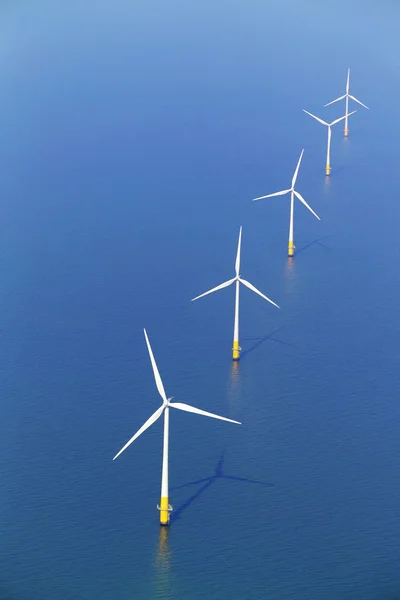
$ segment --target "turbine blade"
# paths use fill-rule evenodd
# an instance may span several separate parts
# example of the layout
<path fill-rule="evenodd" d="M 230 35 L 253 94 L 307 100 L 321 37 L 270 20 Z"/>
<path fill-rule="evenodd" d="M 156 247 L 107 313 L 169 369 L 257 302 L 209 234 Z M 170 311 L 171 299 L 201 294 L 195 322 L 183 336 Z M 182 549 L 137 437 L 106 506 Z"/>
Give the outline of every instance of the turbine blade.
<path fill-rule="evenodd" d="M 237 424 L 241 424 L 240 422 L 220 416 L 200 409 L 191 406 L 183 403 L 169 403 L 169 406 L 180 410 L 201 415 L 221 420 Z"/>
<path fill-rule="evenodd" d="M 326 107 L 336 102 L 346 98 L 346 94 L 342 96 L 324 105 L 324 107 Z"/>
<path fill-rule="evenodd" d="M 144 333 L 152 366 L 155 380 L 158 391 L 164 402 L 168 401 L 167 400 L 166 395 L 160 375 L 157 367 L 153 353 L 151 347 L 147 334 L 146 329 L 144 329 Z"/>
<path fill-rule="evenodd" d="M 242 229 L 242 225 L 240 228 L 238 244 L 237 253 L 236 259 L 235 266 L 236 275 L 239 275 L 240 267 L 240 261 L 241 245 Z"/>
<path fill-rule="evenodd" d="M 304 148 L 301 152 L 297 165 L 294 175 L 292 179 L 292 189 L 293 189 L 297 178 L 300 165 L 304 151 Z"/>
<path fill-rule="evenodd" d="M 197 300 L 198 299 L 202 297 L 229 286 L 230 285 L 236 280 L 236 277 L 219 285 L 192 299 L 191 301 Z"/>
<path fill-rule="evenodd" d="M 349 94 L 349 98 L 350 98 L 365 108 L 369 110 L 369 108 L 364 104 L 356 98 L 353 96 Z"/>
<path fill-rule="evenodd" d="M 320 217 L 314 212 L 301 195 L 301 194 L 294 190 L 294 193 L 296 196 L 309 210 L 319 221 L 320 219 Z"/>
<path fill-rule="evenodd" d="M 153 414 L 135 434 L 122 448 L 114 457 L 113 460 L 114 460 L 123 452 L 147 429 L 161 416 L 164 410 L 164 404 L 157 410 Z"/>
<path fill-rule="evenodd" d="M 258 197 L 252 200 L 254 201 L 266 198 L 278 196 L 284 195 L 291 191 L 291 189 L 287 189 L 282 191 L 270 194 L 260 197 Z"/>
<path fill-rule="evenodd" d="M 344 115 L 344 116 L 338 119 L 337 119 L 328 125 L 333 126 L 335 124 L 336 124 L 346 118 L 346 115 Z M 348 113 L 347 117 L 348 117 L 358 111 L 356 110 L 349 113 Z"/>
<path fill-rule="evenodd" d="M 317 117 L 311 113 L 304 109 L 303 110 L 303 111 L 321 123 L 327 126 L 330 125 L 321 119 Z"/>
<path fill-rule="evenodd" d="M 277 304 L 263 294 L 249 282 L 246 280 L 239 278 L 239 281 L 251 290 L 256 293 L 264 299 L 272 304 L 278 308 L 280 308 Z"/>
<path fill-rule="evenodd" d="M 346 87 L 346 96 L 349 92 L 349 88 L 350 74 L 350 68 L 348 68 L 347 80 Z"/>

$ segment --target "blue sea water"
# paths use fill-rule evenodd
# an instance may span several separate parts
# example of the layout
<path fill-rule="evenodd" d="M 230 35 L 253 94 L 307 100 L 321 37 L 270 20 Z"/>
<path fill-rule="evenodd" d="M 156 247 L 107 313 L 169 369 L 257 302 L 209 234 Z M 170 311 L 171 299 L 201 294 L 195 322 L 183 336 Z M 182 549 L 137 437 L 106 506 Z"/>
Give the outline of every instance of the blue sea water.
<path fill-rule="evenodd" d="M 0 173 L 1 371 L 0 600 L 183 600 L 395 600 L 400 597 L 400 457 L 399 356 L 400 312 L 398 151 L 400 124 L 397 114 L 400 85 L 399 3 L 392 1 L 207 0 L 200 2 L 73 0 L 63 3 L 21 0 L 0 6 Z M 168 531 L 157 525 L 163 425 L 160 420 L 114 463 L 111 458 L 160 404 L 143 336 L 146 326 L 168 396 L 244 422 L 240 427 L 175 411 L 171 414 L 170 477 L 173 520 Z M 234 290 L 230 288 L 191 304 L 190 299 L 232 276 L 239 225 L 243 225 L 242 275 L 281 306 L 279 311 L 244 288 L 241 298 L 241 345 L 244 351 L 239 365 L 231 362 Z M 350 139 L 344 139 L 341 123 L 332 132 L 332 178 L 324 178 L 326 130 L 301 111 L 302 107 L 330 121 L 342 115 L 343 105 L 322 106 L 344 92 L 347 68 L 352 68 L 351 92 L 369 107 L 350 118 Z M 320 223 L 297 201 L 295 212 L 296 259 L 287 259 L 289 197 L 250 202 L 255 197 L 288 187 L 302 147 L 305 151 L 297 188 L 321 218 Z"/>

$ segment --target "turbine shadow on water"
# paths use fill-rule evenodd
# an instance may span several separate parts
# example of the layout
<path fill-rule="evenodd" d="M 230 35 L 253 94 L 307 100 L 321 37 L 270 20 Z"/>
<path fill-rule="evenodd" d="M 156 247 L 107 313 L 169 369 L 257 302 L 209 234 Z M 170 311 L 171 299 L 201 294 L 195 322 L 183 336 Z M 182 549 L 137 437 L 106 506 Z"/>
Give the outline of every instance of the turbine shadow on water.
<path fill-rule="evenodd" d="M 241 360 L 247 355 L 255 350 L 261 345 L 268 340 L 273 341 L 280 344 L 290 346 L 295 345 L 275 338 L 274 335 L 283 329 L 285 329 L 285 326 L 282 326 L 271 332 L 270 332 L 263 336 L 255 338 L 247 338 L 247 341 L 253 341 L 255 342 L 251 347 L 246 350 L 242 351 L 241 356 Z"/>
<path fill-rule="evenodd" d="M 230 475 L 225 475 L 223 472 L 224 456 L 224 452 L 223 452 L 216 466 L 214 474 L 208 477 L 193 481 L 191 481 L 185 484 L 172 488 L 171 491 L 180 489 L 195 485 L 204 484 L 180 506 L 176 510 L 175 508 L 171 516 L 171 522 L 179 519 L 184 511 L 188 508 L 210 487 L 217 481 L 221 479 L 227 479 L 233 481 L 256 484 L 268 487 L 273 487 L 273 484 L 256 480 L 252 480 L 247 478 Z"/>
<path fill-rule="evenodd" d="M 319 346 L 307 348 L 302 342 L 290 342 L 277 339 L 273 336 L 279 331 L 286 328 L 286 326 L 281 326 L 281 327 L 259 338 L 252 338 L 256 343 L 247 350 L 242 352 L 241 356 L 242 358 L 247 354 L 255 350 L 266 341 L 269 340 L 293 349 L 301 354 L 308 354 L 316 352 L 320 354 L 323 352 Z M 239 373 L 239 363 L 233 363 L 232 372 L 232 382 L 237 386 L 239 379 L 238 375 Z M 293 261 L 290 257 L 288 260 Z M 249 337 L 247 341 L 251 341 Z"/>
<path fill-rule="evenodd" d="M 344 171 L 348 171 L 354 169 L 369 169 L 371 168 L 370 165 L 341 165 L 334 169 L 336 174 L 341 172 Z"/>
<path fill-rule="evenodd" d="M 326 249 L 331 249 L 330 247 L 325 244 L 321 243 L 323 239 L 324 240 L 330 236 L 323 236 L 307 242 L 302 246 L 298 249 L 296 249 L 296 256 L 302 252 L 306 250 L 315 245 L 321 246 L 322 247 Z"/>

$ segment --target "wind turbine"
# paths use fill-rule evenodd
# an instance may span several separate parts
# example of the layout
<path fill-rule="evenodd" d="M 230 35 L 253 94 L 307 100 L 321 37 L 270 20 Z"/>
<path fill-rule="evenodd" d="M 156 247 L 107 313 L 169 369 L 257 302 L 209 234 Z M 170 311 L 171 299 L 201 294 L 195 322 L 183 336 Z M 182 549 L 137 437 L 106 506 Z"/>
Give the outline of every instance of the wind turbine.
<path fill-rule="evenodd" d="M 330 155 L 331 133 L 331 127 L 344 119 L 346 119 L 357 111 L 353 111 L 338 119 L 337 119 L 330 123 L 328 123 L 317 117 L 304 109 L 303 111 L 321 123 L 328 127 L 328 139 L 327 148 L 326 171 L 326 175 L 330 175 L 331 171 L 330 162 Z"/>
<path fill-rule="evenodd" d="M 160 506 L 156 506 L 160 512 L 160 525 L 169 525 L 172 508 L 169 504 L 168 489 L 168 457 L 169 435 L 169 411 L 170 407 L 180 410 L 234 423 L 242 424 L 238 422 L 182 403 L 175 403 L 171 402 L 172 398 L 167 398 L 159 372 L 155 360 L 145 328 L 144 333 L 149 353 L 155 380 L 158 391 L 163 401 L 162 405 L 151 416 L 115 456 L 113 461 L 123 452 L 147 429 L 164 413 L 164 430 L 162 471 L 161 498 Z"/>
<path fill-rule="evenodd" d="M 296 196 L 308 209 L 319 221 L 320 218 L 311 208 L 306 202 L 299 192 L 294 189 L 297 178 L 300 165 L 303 156 L 304 148 L 301 152 L 294 174 L 292 180 L 291 188 L 286 190 L 281 191 L 264 196 L 253 199 L 255 201 L 271 197 L 284 195 L 290 192 L 291 196 L 290 209 L 290 222 L 289 231 L 288 254 L 291 258 L 294 254 L 293 228 L 294 222 L 294 197 Z"/>
<path fill-rule="evenodd" d="M 325 107 L 344 99 L 346 100 L 345 104 L 346 106 L 345 117 L 346 117 L 345 121 L 344 134 L 347 138 L 349 132 L 348 125 L 348 118 L 349 114 L 348 112 L 349 98 L 353 100 L 365 108 L 369 110 L 369 108 L 349 93 L 350 71 L 349 67 L 348 71 L 346 87 L 346 93 L 342 96 L 332 101 L 325 105 Z"/>
<path fill-rule="evenodd" d="M 239 360 L 240 356 L 239 335 L 239 287 L 241 283 L 270 303 L 279 308 L 280 307 L 263 294 L 249 282 L 240 277 L 240 263 L 241 245 L 242 227 L 240 227 L 236 260 L 235 265 L 235 270 L 236 274 L 235 277 L 219 285 L 192 299 L 192 301 L 229 286 L 235 282 L 236 282 L 236 289 L 235 312 L 234 321 L 233 352 L 233 360 Z"/>

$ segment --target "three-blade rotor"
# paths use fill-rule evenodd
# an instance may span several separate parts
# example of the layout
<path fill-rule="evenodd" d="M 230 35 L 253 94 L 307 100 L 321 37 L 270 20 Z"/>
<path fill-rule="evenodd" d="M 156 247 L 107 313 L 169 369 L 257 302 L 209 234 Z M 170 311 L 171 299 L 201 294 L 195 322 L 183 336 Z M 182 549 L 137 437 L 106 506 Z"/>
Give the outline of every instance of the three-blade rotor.
<path fill-rule="evenodd" d="M 326 107 L 346 98 L 347 97 L 358 103 L 360 105 L 369 110 L 369 108 L 364 104 L 356 98 L 349 93 L 350 70 L 351 69 L 348 69 L 347 79 L 346 86 L 346 93 L 338 98 L 324 105 Z"/>
<path fill-rule="evenodd" d="M 229 286 L 237 281 L 241 283 L 270 303 L 279 308 L 279 306 L 269 298 L 263 294 L 249 282 L 240 277 L 240 261 L 241 249 L 242 227 L 240 228 L 237 251 L 235 265 L 235 269 L 236 275 L 234 278 L 227 281 L 207 291 L 192 299 L 194 301 L 200 298 L 219 290 Z"/>
<path fill-rule="evenodd" d="M 121 449 L 114 457 L 113 460 L 117 458 L 145 431 L 160 418 L 166 408 L 169 407 L 188 412 L 201 415 L 237 424 L 241 424 L 240 422 L 206 411 L 197 408 L 183 403 L 170 402 L 171 399 L 167 398 L 161 378 L 155 360 L 147 334 L 146 330 L 144 328 L 144 333 L 149 353 L 156 385 L 159 393 L 163 401 L 163 403 L 149 418 Z"/>
<path fill-rule="evenodd" d="M 293 193 L 319 221 L 320 218 L 307 203 L 301 195 L 300 193 L 295 190 L 295 186 L 300 166 L 304 151 L 304 148 L 301 152 L 294 174 L 292 180 L 291 188 L 281 191 L 252 199 L 255 201 L 267 198 L 284 195 L 288 193 Z M 321 122 L 325 124 L 322 120 Z"/>
<path fill-rule="evenodd" d="M 304 109 L 303 110 L 303 111 L 325 126 L 331 127 L 346 118 L 346 115 L 343 116 L 335 120 L 330 123 L 328 123 Z M 349 113 L 348 113 L 347 117 L 348 117 L 356 113 L 358 111 L 356 110 Z"/>

